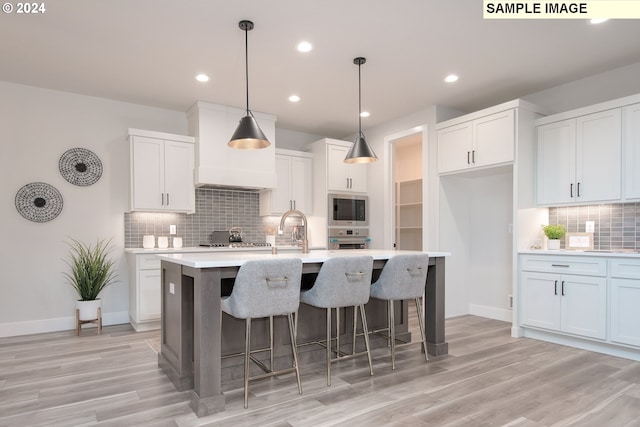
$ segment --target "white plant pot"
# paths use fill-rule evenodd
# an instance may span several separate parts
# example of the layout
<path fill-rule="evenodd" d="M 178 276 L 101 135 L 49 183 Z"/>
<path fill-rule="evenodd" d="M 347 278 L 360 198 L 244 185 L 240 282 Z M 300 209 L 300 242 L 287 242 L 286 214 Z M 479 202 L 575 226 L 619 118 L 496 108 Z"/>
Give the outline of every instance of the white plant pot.
<path fill-rule="evenodd" d="M 550 250 L 559 250 L 560 248 L 560 240 L 558 239 L 549 239 L 547 244 L 547 248 Z"/>
<path fill-rule="evenodd" d="M 98 308 L 101 308 L 102 304 L 101 299 L 95 299 L 97 300 L 85 301 L 80 300 L 76 301 L 76 307 L 79 311 L 79 321 L 98 320 Z"/>

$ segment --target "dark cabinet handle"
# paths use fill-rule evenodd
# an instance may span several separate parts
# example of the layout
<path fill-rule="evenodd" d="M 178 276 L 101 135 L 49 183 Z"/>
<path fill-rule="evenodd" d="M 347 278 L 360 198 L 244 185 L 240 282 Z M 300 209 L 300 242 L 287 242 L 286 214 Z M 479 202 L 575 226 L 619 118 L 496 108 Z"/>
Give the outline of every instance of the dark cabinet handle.
<path fill-rule="evenodd" d="M 561 295 L 564 296 L 565 296 L 564 287 L 565 281 L 562 281 L 561 284 Z"/>
<path fill-rule="evenodd" d="M 468 151 L 467 154 L 467 164 L 470 164 L 470 151 Z"/>
<path fill-rule="evenodd" d="M 573 195 L 573 183 L 571 183 L 570 186 L 570 196 L 571 198 L 575 197 Z"/>
<path fill-rule="evenodd" d="M 169 193 L 167 193 L 167 206 L 170 204 L 169 199 Z"/>
<path fill-rule="evenodd" d="M 475 164 L 475 150 L 473 150 L 472 153 L 472 163 Z"/>
<path fill-rule="evenodd" d="M 164 202 L 164 193 L 161 193 L 161 204 L 163 207 L 165 203 Z"/>
<path fill-rule="evenodd" d="M 578 181 L 577 186 L 577 197 L 580 197 L 580 184 Z"/>
<path fill-rule="evenodd" d="M 558 295 L 557 288 L 558 281 L 556 279 L 554 282 L 554 295 Z"/>

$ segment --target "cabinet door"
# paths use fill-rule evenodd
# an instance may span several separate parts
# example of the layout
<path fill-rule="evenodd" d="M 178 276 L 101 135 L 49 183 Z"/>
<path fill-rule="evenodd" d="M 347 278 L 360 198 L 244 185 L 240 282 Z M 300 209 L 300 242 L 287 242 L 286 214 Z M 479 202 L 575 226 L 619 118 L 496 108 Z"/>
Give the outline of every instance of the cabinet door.
<path fill-rule="evenodd" d="M 640 199 L 640 103 L 624 108 L 625 114 L 625 139 L 624 156 L 626 164 L 626 175 L 624 196 L 628 199 Z"/>
<path fill-rule="evenodd" d="M 561 298 L 559 295 L 559 276 L 551 274 L 522 272 L 522 277 L 521 290 L 521 302 L 522 306 L 521 321 L 523 325 L 543 328 L 553 330 L 560 330 L 561 326 L 560 309 Z"/>
<path fill-rule="evenodd" d="M 146 209 L 155 210 L 163 209 L 164 178 L 164 141 L 160 139 L 138 136 L 132 138 L 131 147 L 131 208 L 134 210 L 142 210 Z"/>
<path fill-rule="evenodd" d="M 350 191 L 354 192 L 365 193 L 367 192 L 367 188 L 368 170 L 367 164 L 349 164 L 347 168 L 348 174 L 350 181 Z"/>
<path fill-rule="evenodd" d="M 140 270 L 138 288 L 138 321 L 144 321 L 161 319 L 161 276 L 160 269 L 153 269 L 151 270 Z"/>
<path fill-rule="evenodd" d="M 472 139 L 473 128 L 471 123 L 463 123 L 458 125 L 442 129 L 437 132 L 438 142 L 438 172 L 441 173 L 463 170 L 469 167 L 471 163 Z"/>
<path fill-rule="evenodd" d="M 165 141 L 164 166 L 164 177 L 165 208 L 174 211 L 195 211 L 195 192 L 193 176 L 194 158 L 194 144 L 169 141 Z"/>
<path fill-rule="evenodd" d="M 640 346 L 640 305 L 640 280 L 612 278 L 611 281 L 611 299 L 610 310 L 611 332 L 611 341 L 629 345 Z"/>
<path fill-rule="evenodd" d="M 606 306 L 607 296 L 606 279 L 586 276 L 564 275 L 561 278 L 560 291 L 561 295 L 562 331 L 568 333 L 601 339 L 606 339 Z"/>
<path fill-rule="evenodd" d="M 615 109 L 576 118 L 577 127 L 576 179 L 576 201 L 581 202 L 616 200 L 621 199 L 621 109 Z"/>
<path fill-rule="evenodd" d="M 270 214 L 281 214 L 292 208 L 291 185 L 292 185 L 291 168 L 291 157 L 288 156 L 276 155 L 276 165 L 277 187 L 271 190 L 270 198 L 271 198 Z"/>
<path fill-rule="evenodd" d="M 504 112 L 499 113 L 479 119 L 473 121 L 473 136 L 474 144 L 471 157 L 472 165 L 478 167 L 514 161 L 515 138 L 514 125 L 514 110 L 509 110 Z"/>
<path fill-rule="evenodd" d="M 536 180 L 537 186 L 536 191 L 538 204 L 551 204 L 571 202 L 575 199 L 576 192 L 575 183 L 575 119 L 573 119 L 540 126 L 537 129 L 537 161 Z"/>
<path fill-rule="evenodd" d="M 327 147 L 327 181 L 328 190 L 345 192 L 350 190 L 350 184 L 347 172 L 347 164 L 343 161 L 348 151 L 348 148 L 340 146 L 328 144 Z"/>
<path fill-rule="evenodd" d="M 300 157 L 290 157 L 290 172 L 291 179 L 290 183 L 291 191 L 291 199 L 294 200 L 294 207 L 302 212 L 310 214 L 312 211 L 312 159 Z"/>

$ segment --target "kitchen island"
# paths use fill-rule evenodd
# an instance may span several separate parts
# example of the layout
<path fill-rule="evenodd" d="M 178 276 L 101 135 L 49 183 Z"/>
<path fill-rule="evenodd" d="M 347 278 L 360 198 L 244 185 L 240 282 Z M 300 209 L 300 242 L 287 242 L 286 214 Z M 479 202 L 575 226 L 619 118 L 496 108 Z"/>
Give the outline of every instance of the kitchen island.
<path fill-rule="evenodd" d="M 395 255 L 416 252 L 387 250 L 347 250 L 331 251 L 317 250 L 306 254 L 298 253 L 285 253 L 276 255 L 255 253 L 202 253 L 157 255 L 161 258 L 162 284 L 161 351 L 158 357 L 159 365 L 179 391 L 192 389 L 191 407 L 197 416 L 203 416 L 225 410 L 225 401 L 221 389 L 223 364 L 222 356 L 234 350 L 234 343 L 242 344 L 242 323 L 238 323 L 238 328 L 230 329 L 227 325 L 223 330 L 220 304 L 221 296 L 231 290 L 226 288 L 232 283 L 240 266 L 248 260 L 290 257 L 301 258 L 303 263 L 303 276 L 313 276 L 328 258 L 339 256 L 370 255 L 374 260 L 374 270 L 381 270 L 387 260 Z M 425 321 L 428 352 L 436 356 L 449 353 L 444 334 L 445 258 L 449 253 L 427 252 L 430 258 L 425 288 Z M 314 313 L 309 310 L 302 314 L 302 305 L 297 339 L 304 341 L 307 337 L 312 338 L 324 322 L 308 317 Z M 386 319 L 386 312 L 375 308 L 372 300 L 367 306 L 367 317 L 372 305 L 381 319 Z M 282 336 L 279 332 L 280 328 L 275 324 L 275 335 Z M 225 318 L 225 324 L 231 324 L 235 319 Z M 406 309 L 404 316 L 406 325 Z"/>

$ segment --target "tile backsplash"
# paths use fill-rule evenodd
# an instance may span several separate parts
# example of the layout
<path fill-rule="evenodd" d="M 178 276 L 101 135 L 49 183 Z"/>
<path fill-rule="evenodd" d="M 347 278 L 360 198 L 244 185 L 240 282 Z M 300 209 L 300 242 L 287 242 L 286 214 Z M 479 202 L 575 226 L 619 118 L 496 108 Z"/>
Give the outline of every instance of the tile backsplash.
<path fill-rule="evenodd" d="M 194 247 L 200 244 L 209 242 L 209 236 L 213 230 L 224 231 L 234 227 L 241 227 L 244 233 L 243 242 L 264 242 L 267 234 L 275 233 L 281 217 L 266 216 L 262 218 L 259 214 L 259 192 L 221 189 L 198 188 L 195 195 L 196 209 L 194 214 L 143 212 L 132 212 L 124 214 L 125 248 L 141 248 L 143 236 L 148 235 L 161 236 L 169 236 L 169 225 L 176 224 L 176 236 L 182 237 L 184 247 Z M 276 244 L 281 245 L 291 244 L 291 230 L 285 229 L 285 233 L 276 237 Z M 297 218 L 287 219 L 287 226 L 292 228 L 295 223 Z"/>
<path fill-rule="evenodd" d="M 624 204 L 594 205 L 549 208 L 549 224 L 564 224 L 568 232 L 585 232 L 585 221 L 595 221 L 594 244 L 594 249 L 599 250 L 628 249 L 640 249 L 640 203 L 628 203 Z M 560 244 L 564 248 L 564 239 Z"/>

